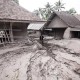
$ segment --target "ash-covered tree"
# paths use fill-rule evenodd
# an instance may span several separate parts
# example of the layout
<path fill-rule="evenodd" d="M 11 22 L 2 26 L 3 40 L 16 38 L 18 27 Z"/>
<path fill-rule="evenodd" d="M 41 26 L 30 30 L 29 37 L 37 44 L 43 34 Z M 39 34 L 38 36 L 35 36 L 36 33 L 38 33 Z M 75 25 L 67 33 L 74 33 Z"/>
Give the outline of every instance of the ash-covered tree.
<path fill-rule="evenodd" d="M 39 8 L 38 10 L 34 10 L 34 12 L 36 15 L 41 17 L 42 19 L 47 20 L 51 14 L 52 13 L 54 12 L 52 11 L 61 11 L 64 7 L 65 9 L 64 4 L 64 2 L 63 4 L 60 0 L 53 5 L 51 5 L 48 1 L 44 8 Z"/>
<path fill-rule="evenodd" d="M 62 9 L 65 9 L 64 5 L 66 5 L 59 0 L 58 2 L 54 3 L 54 10 L 58 11 L 62 11 Z"/>
<path fill-rule="evenodd" d="M 12 0 L 14 1 L 18 4 L 19 4 L 19 0 Z"/>
<path fill-rule="evenodd" d="M 34 12 L 36 15 L 42 17 L 40 18 L 47 20 L 45 19 L 49 19 L 48 18 L 51 14 L 53 11 L 54 10 L 52 5 L 48 2 L 45 6 L 44 8 L 39 8 L 38 10 L 34 10 Z"/>
<path fill-rule="evenodd" d="M 75 9 L 73 8 L 72 8 L 67 11 L 69 14 L 73 14 L 77 13 Z"/>
<path fill-rule="evenodd" d="M 45 6 L 44 8 L 39 8 L 38 10 L 34 10 L 34 13 L 38 16 L 45 20 L 47 20 L 51 14 L 52 13 L 54 12 L 52 11 L 62 11 L 65 9 L 65 5 L 66 4 L 62 3 L 63 2 L 59 0 L 58 2 L 54 3 L 54 5 L 52 5 L 48 2 Z M 69 9 L 71 10 L 65 10 L 67 12 L 70 14 L 75 14 L 76 12 L 77 11 L 73 8 Z"/>

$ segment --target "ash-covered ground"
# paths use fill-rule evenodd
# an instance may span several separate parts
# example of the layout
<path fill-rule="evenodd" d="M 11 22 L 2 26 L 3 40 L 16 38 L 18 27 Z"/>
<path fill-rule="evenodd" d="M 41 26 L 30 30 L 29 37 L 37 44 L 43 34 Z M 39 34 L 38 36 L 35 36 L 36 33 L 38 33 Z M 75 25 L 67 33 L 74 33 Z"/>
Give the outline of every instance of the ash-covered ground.
<path fill-rule="evenodd" d="M 0 49 L 0 80 L 80 80 L 80 40 L 78 39 L 72 39 L 70 40 L 49 40 L 44 43 L 43 46 L 38 42 L 36 41 L 32 41 L 34 42 L 28 41 L 28 42 L 24 44 L 22 43 L 17 45 L 17 43 L 15 46 L 11 47 L 8 45 L 3 48 Z"/>

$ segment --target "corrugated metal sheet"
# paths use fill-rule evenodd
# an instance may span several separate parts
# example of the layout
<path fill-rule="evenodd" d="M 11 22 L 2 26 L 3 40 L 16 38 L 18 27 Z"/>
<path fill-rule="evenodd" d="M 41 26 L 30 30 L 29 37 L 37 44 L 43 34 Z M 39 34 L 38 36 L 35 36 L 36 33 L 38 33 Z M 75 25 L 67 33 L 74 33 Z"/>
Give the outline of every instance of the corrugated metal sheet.
<path fill-rule="evenodd" d="M 40 30 L 43 26 L 45 23 L 31 23 L 28 27 L 27 29 L 32 30 Z"/>

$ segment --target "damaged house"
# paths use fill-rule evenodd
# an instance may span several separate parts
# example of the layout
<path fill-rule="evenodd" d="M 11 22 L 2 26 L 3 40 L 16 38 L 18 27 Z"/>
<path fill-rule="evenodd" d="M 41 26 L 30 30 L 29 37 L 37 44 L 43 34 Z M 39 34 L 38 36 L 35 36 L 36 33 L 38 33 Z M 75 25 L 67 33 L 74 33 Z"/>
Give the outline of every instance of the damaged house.
<path fill-rule="evenodd" d="M 64 38 L 65 39 L 76 38 L 80 38 L 80 23 L 79 18 L 78 20 L 75 16 L 63 11 L 61 12 L 54 11 L 53 13 L 47 21 L 44 26 L 44 31 L 43 31 L 45 35 L 54 36 L 55 39 L 60 39 Z"/>
<path fill-rule="evenodd" d="M 32 13 L 26 10 L 17 4 L 12 0 L 0 0 L 0 44 L 6 43 L 10 43 L 15 41 L 13 40 L 17 40 L 22 38 L 26 36 L 27 36 L 27 29 L 28 25 L 32 22 L 37 22 L 41 20 L 39 17 Z"/>

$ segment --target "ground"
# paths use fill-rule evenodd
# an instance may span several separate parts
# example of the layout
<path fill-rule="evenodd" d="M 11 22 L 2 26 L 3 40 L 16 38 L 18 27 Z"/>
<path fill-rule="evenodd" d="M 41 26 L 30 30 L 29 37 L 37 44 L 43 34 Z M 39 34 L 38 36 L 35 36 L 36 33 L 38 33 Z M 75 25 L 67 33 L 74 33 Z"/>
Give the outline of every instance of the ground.
<path fill-rule="evenodd" d="M 3 50 L 0 50 L 0 80 L 80 80 L 80 40 L 78 39 L 62 40 L 56 40 L 52 39 L 52 40 L 45 41 L 45 44 L 44 42 L 43 46 L 39 43 L 36 41 L 32 44 L 28 45 L 27 44 L 23 45 L 18 45 L 17 47 L 17 45 L 10 48 L 10 47 L 6 49 L 4 48 L 0 48 Z"/>

